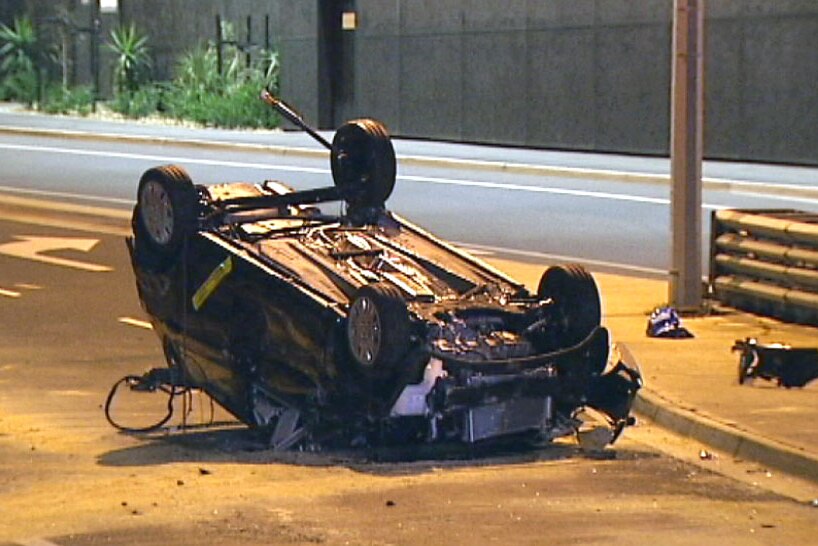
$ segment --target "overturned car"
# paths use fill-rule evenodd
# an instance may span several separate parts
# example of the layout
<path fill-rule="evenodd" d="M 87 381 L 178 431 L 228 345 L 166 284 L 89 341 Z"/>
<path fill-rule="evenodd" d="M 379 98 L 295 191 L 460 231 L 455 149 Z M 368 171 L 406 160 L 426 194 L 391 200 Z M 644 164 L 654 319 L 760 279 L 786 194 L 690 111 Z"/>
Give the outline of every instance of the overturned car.
<path fill-rule="evenodd" d="M 386 209 L 396 178 L 396 156 L 385 127 L 372 119 L 354 120 L 338 129 L 331 143 L 310 129 L 290 107 L 264 92 L 262 98 L 329 148 L 333 186 L 298 192 L 277 181 L 196 186 L 180 166 L 159 166 L 142 175 L 128 244 L 140 299 L 164 348 L 167 364 L 129 382 L 134 390 L 199 388 L 248 426 L 268 431 L 273 448 L 372 445 L 393 443 L 457 441 L 471 443 L 518 435 L 546 440 L 575 433 L 582 424 L 577 413 L 591 407 L 605 419 L 605 442 L 613 442 L 630 420 L 631 403 L 642 382 L 636 365 L 612 350 L 608 332 L 601 324 L 600 298 L 594 278 L 578 264 L 546 268 L 536 292 Z M 318 204 L 343 200 L 346 210 L 340 215 L 324 214 Z"/>

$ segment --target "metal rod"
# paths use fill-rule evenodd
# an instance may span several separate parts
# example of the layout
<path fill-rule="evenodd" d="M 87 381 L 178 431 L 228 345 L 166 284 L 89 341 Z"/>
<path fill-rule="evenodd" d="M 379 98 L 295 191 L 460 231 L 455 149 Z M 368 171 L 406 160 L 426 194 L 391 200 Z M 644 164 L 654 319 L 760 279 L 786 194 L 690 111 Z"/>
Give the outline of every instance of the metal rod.
<path fill-rule="evenodd" d="M 775 214 L 775 211 L 758 211 L 728 210 L 717 211 L 714 217 L 717 222 L 737 230 L 746 231 L 756 236 L 761 236 L 787 242 L 793 241 L 808 245 L 814 248 L 818 247 L 818 224 L 814 223 L 814 219 L 818 219 L 818 215 L 806 213 L 806 215 L 800 214 L 796 211 L 780 211 L 782 214 Z M 805 217 L 805 221 L 800 221 L 800 217 Z"/>
<path fill-rule="evenodd" d="M 776 284 L 814 293 L 818 296 L 818 272 L 810 269 L 768 262 L 747 257 L 724 254 L 717 254 L 715 258 L 715 265 L 720 273 L 735 274 L 762 281 L 771 281 L 771 284 Z"/>
<path fill-rule="evenodd" d="M 265 89 L 261 93 L 260 98 L 272 107 L 288 120 L 305 131 L 318 142 L 331 151 L 332 149 L 332 144 L 310 127 L 306 123 L 300 115 L 291 107 L 282 100 L 275 97 Z"/>
<path fill-rule="evenodd" d="M 95 0 L 92 7 L 91 34 L 91 58 L 93 91 L 93 98 L 91 106 L 92 112 L 96 112 L 96 103 L 99 99 L 100 91 L 100 36 L 99 36 L 101 24 L 101 8 L 99 0 Z"/>
<path fill-rule="evenodd" d="M 746 237 L 736 233 L 724 233 L 713 239 L 714 258 L 719 250 L 744 254 L 753 254 L 760 258 L 765 258 L 771 261 L 793 264 L 805 264 L 818 270 L 818 249 L 810 249 L 783 244 Z"/>
<path fill-rule="evenodd" d="M 251 65 L 251 53 L 250 53 L 252 46 L 252 16 L 248 15 L 246 19 L 246 45 L 247 43 L 246 52 L 246 65 L 248 69 Z"/>
<path fill-rule="evenodd" d="M 261 208 L 272 208 L 291 205 L 298 205 L 311 204 L 341 200 L 344 196 L 339 187 L 331 186 L 330 187 L 313 189 L 279 195 L 243 197 L 238 197 L 219 201 L 219 204 L 229 207 L 231 212 L 242 210 Z"/>
<path fill-rule="evenodd" d="M 222 28 L 222 24 L 220 15 L 216 14 L 215 18 L 216 30 L 216 44 L 217 66 L 217 71 L 220 76 L 222 73 L 222 47 L 223 43 Z"/>

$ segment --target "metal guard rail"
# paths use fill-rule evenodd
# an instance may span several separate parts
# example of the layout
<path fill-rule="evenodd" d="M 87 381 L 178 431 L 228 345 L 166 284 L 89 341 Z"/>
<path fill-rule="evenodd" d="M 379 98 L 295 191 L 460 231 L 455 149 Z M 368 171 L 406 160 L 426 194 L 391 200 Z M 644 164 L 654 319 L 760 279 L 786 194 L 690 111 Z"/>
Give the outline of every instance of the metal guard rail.
<path fill-rule="evenodd" d="M 730 306 L 795 322 L 818 326 L 818 214 L 794 210 L 771 209 L 755 210 L 716 210 L 712 216 L 709 284 L 713 297 Z"/>

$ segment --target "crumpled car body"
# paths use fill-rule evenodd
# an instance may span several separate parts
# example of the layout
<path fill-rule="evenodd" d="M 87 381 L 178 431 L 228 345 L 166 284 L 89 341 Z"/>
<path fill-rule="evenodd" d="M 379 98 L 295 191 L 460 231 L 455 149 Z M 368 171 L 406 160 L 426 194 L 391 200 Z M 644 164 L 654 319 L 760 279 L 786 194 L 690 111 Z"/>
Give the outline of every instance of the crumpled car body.
<path fill-rule="evenodd" d="M 547 268 L 536 293 L 496 269 L 391 212 L 384 206 L 395 180 L 394 151 L 383 126 L 371 120 L 355 120 L 338 130 L 330 148 L 334 187 L 297 192 L 277 181 L 196 186 L 180 166 L 163 166 L 148 170 L 140 181 L 132 235 L 128 241 L 139 297 L 164 350 L 172 383 L 202 389 L 243 423 L 269 432 L 271 445 L 276 448 L 451 441 L 474 443 L 520 434 L 546 440 L 575 433 L 581 424 L 576 413 L 590 406 L 603 416 L 612 443 L 630 420 L 630 407 L 642 380 L 635 365 L 612 355 L 609 332 L 600 325 L 600 298 L 593 277 L 577 264 Z M 346 211 L 338 216 L 322 213 L 321 202 L 345 200 Z"/>
<path fill-rule="evenodd" d="M 803 387 L 813 380 L 818 379 L 818 348 L 796 347 L 779 343 L 762 344 L 752 337 L 744 340 L 736 340 L 731 351 L 739 352 L 738 377 L 739 384 L 750 384 L 757 378 L 776 382 L 778 386 L 782 386 L 786 388 Z"/>

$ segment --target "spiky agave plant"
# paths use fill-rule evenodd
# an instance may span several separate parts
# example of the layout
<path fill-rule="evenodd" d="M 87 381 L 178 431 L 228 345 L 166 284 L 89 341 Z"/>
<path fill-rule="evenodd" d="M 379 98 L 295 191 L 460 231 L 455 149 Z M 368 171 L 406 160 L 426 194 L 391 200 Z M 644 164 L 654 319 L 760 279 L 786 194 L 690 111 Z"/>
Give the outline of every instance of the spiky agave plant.
<path fill-rule="evenodd" d="M 107 44 L 107 49 L 115 54 L 113 69 L 114 85 L 118 94 L 133 93 L 137 91 L 141 85 L 147 81 L 152 67 L 152 61 L 148 44 L 148 36 L 138 32 L 134 25 L 130 24 L 111 31 L 111 42 Z"/>
<path fill-rule="evenodd" d="M 0 23 L 0 75 L 2 79 L 0 85 L 0 96 L 11 99 L 25 101 L 30 107 L 37 99 L 39 88 L 38 64 L 43 61 L 42 47 L 39 41 L 35 27 L 29 17 L 15 18 L 13 28 Z"/>

